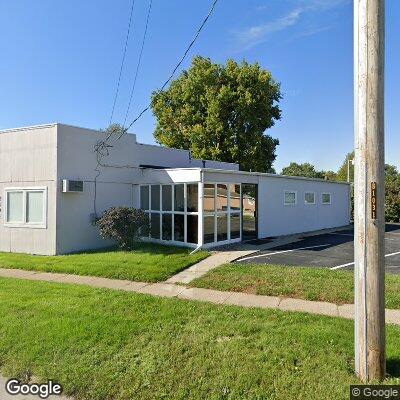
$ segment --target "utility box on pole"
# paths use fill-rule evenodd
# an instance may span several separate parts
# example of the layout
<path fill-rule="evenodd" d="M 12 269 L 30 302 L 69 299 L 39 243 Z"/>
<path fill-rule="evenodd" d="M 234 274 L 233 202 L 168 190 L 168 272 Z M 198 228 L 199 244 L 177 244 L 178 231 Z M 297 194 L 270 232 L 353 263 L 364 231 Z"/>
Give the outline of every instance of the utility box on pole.
<path fill-rule="evenodd" d="M 355 275 L 355 370 L 360 379 L 365 382 L 376 379 L 381 380 L 385 378 L 385 316 L 384 283 L 385 278 L 384 253 L 385 218 L 384 211 L 385 191 L 384 184 L 384 26 L 385 0 L 354 0 L 354 37 L 355 81 L 355 163 L 354 196 L 355 210 L 354 215 Z"/>

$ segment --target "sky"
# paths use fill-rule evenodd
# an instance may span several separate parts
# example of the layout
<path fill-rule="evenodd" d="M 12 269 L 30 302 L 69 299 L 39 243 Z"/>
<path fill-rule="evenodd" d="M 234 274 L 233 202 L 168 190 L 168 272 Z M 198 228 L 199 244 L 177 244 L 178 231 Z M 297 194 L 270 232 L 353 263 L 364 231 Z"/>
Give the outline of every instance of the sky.
<path fill-rule="evenodd" d="M 219 0 L 214 12 L 182 66 L 188 68 L 194 54 L 209 57 L 213 62 L 224 63 L 230 58 L 260 63 L 280 83 L 283 96 L 281 103 L 282 117 L 267 133 L 280 141 L 274 166 L 278 172 L 292 161 L 313 163 L 318 169 L 337 170 L 348 152 L 353 150 L 353 8 L 351 0 Z M 108 127 L 123 52 L 132 0 L 0 0 L 0 129 L 56 122 L 97 129 Z M 152 91 L 159 89 L 172 71 L 211 5 L 211 0 L 153 0 L 146 40 L 128 121 L 132 120 L 149 102 Z M 400 39 L 400 0 L 386 0 L 386 92 L 385 96 L 386 162 L 400 167 Z M 144 30 L 149 0 L 135 0 L 129 41 L 113 122 L 122 122 L 126 112 Z M 156 122 L 150 110 L 131 129 L 141 143 L 154 143 L 153 133 Z"/>

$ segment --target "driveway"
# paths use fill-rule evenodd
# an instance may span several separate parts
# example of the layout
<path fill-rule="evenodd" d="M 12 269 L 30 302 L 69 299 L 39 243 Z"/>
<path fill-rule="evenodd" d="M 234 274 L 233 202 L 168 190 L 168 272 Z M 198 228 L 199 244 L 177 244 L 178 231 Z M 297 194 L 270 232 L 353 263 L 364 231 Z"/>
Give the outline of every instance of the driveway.
<path fill-rule="evenodd" d="M 299 241 L 286 245 L 275 247 L 266 251 L 261 251 L 252 255 L 243 257 L 235 261 L 244 264 L 275 264 L 291 266 L 326 267 L 334 270 L 339 269 L 347 269 L 352 270 L 354 266 L 354 231 L 350 229 L 344 231 L 340 231 L 303 238 Z M 400 273 L 400 224 L 387 224 L 385 236 L 385 258 L 386 272 L 396 273 Z"/>

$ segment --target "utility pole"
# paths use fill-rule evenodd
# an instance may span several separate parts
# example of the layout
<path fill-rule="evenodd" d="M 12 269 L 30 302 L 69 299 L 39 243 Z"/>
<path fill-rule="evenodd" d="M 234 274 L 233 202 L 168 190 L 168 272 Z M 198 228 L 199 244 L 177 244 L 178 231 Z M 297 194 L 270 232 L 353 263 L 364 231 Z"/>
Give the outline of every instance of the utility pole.
<path fill-rule="evenodd" d="M 375 379 L 382 380 L 385 375 L 385 317 L 384 284 L 385 275 L 384 266 L 384 234 L 385 230 L 384 211 L 384 24 L 385 0 L 354 0 L 354 41 L 355 73 L 355 205 L 354 223 L 355 233 L 354 239 L 355 253 L 355 367 L 357 375 L 364 382 Z"/>

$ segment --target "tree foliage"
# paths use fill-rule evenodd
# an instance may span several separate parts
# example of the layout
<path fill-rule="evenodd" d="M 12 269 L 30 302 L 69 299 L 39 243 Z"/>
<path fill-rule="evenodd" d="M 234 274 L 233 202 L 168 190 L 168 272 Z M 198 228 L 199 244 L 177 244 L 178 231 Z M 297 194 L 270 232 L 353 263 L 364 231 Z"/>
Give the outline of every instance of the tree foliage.
<path fill-rule="evenodd" d="M 400 222 L 400 174 L 395 166 L 386 164 L 385 167 L 385 217 L 388 222 Z"/>
<path fill-rule="evenodd" d="M 324 172 L 322 171 L 316 171 L 315 167 L 312 164 L 308 163 L 299 164 L 295 162 L 291 162 L 288 166 L 282 169 L 282 175 L 295 176 L 324 179 Z"/>
<path fill-rule="evenodd" d="M 172 82 L 167 90 L 154 92 L 152 98 L 152 110 L 157 119 L 157 124 L 154 135 L 158 143 L 175 148 L 190 149 L 195 158 L 206 159 L 238 163 L 243 170 L 266 172 L 270 169 L 276 157 L 275 151 L 279 141 L 264 133 L 282 117 L 278 104 L 281 97 L 280 86 L 273 78 L 270 72 L 261 68 L 258 63 L 250 64 L 245 61 L 239 64 L 233 60 L 228 60 L 226 65 L 212 63 L 210 59 L 198 56 L 193 59 L 191 67 Z"/>
<path fill-rule="evenodd" d="M 352 152 L 347 154 L 344 161 L 343 162 L 337 173 L 337 180 L 342 181 L 347 181 L 348 167 L 348 163 L 350 159 L 350 165 L 349 164 L 350 172 L 350 182 L 354 182 L 354 166 L 352 162 L 351 161 L 354 160 L 354 151 Z"/>
<path fill-rule="evenodd" d="M 143 230 L 148 231 L 149 227 L 149 221 L 148 214 L 141 210 L 127 207 L 113 207 L 104 212 L 104 213 L 97 223 L 100 229 L 100 234 L 103 238 L 115 240 L 121 248 L 132 248 L 134 244 L 139 238 L 140 234 Z"/>

